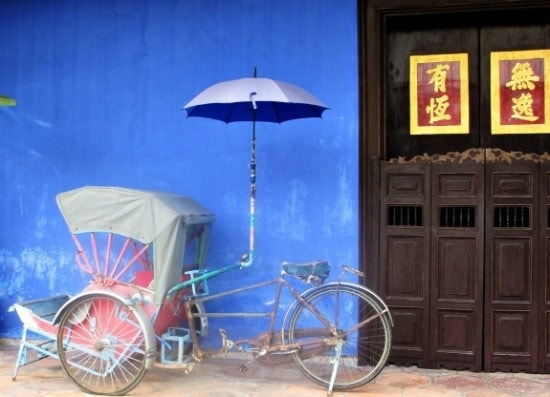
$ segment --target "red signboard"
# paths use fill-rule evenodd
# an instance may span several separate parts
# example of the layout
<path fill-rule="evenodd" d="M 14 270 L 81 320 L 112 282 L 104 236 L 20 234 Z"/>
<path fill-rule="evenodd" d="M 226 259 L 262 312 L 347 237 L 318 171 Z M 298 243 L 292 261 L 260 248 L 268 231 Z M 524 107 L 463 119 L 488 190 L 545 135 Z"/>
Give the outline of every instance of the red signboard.
<path fill-rule="evenodd" d="M 549 113 L 550 105 L 549 73 L 550 69 L 550 50 L 534 50 L 526 51 L 491 52 L 491 134 L 544 133 L 550 133 L 550 117 Z"/>
<path fill-rule="evenodd" d="M 469 132 L 469 104 L 468 81 L 468 56 L 465 52 L 460 54 L 445 54 L 414 56 L 410 57 L 410 122 L 411 135 L 436 134 L 465 134 Z"/>

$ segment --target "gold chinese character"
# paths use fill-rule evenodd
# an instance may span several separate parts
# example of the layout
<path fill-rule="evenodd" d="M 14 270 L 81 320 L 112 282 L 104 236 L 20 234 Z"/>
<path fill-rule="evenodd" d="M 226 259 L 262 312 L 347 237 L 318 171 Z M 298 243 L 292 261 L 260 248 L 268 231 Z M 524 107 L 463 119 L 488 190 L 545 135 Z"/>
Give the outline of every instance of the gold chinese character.
<path fill-rule="evenodd" d="M 429 84 L 434 84 L 434 92 L 446 92 L 446 82 L 447 72 L 451 67 L 447 64 L 438 64 L 435 68 L 427 70 L 426 73 L 433 75 L 428 83 Z"/>
<path fill-rule="evenodd" d="M 430 115 L 429 118 L 429 123 L 432 124 L 439 121 L 446 120 L 451 120 L 451 115 L 445 113 L 449 107 L 449 98 L 446 94 L 438 98 L 430 98 L 430 103 L 426 107 L 426 113 Z"/>
<path fill-rule="evenodd" d="M 517 62 L 514 66 L 512 70 L 511 76 L 511 80 L 506 83 L 505 86 L 510 88 L 514 91 L 523 89 L 534 90 L 536 86 L 532 83 L 540 81 L 540 77 L 535 75 L 531 66 L 529 62 L 521 63 Z"/>
<path fill-rule="evenodd" d="M 511 117 L 514 118 L 527 121 L 536 121 L 539 117 L 534 115 L 533 106 L 533 99 L 531 93 L 522 93 L 520 97 L 512 98 L 514 104 L 512 107 L 512 113 Z"/>

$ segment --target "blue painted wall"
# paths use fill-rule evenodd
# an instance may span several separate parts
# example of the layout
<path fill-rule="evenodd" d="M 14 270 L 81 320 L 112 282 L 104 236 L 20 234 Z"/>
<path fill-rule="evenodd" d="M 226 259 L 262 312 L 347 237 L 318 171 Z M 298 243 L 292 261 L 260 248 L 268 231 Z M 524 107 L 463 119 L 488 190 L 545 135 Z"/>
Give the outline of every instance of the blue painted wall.
<path fill-rule="evenodd" d="M 86 185 L 109 185 L 171 191 L 191 196 L 217 215 L 208 262 L 210 269 L 231 263 L 248 250 L 248 209 L 251 124 L 242 123 L 225 124 L 214 120 L 187 118 L 182 106 L 205 88 L 220 81 L 251 76 L 256 66 L 260 77 L 271 77 L 301 86 L 330 106 L 321 119 L 298 120 L 281 124 L 261 123 L 257 125 L 257 260 L 248 270 L 231 272 L 210 283 L 211 291 L 235 284 L 236 280 L 253 281 L 277 275 L 282 261 L 298 261 L 321 258 L 329 260 L 334 269 L 342 263 L 358 266 L 358 88 L 357 9 L 355 0 L 139 0 L 92 0 L 84 1 L 0 0 L 0 93 L 16 98 L 18 106 L 0 108 L 0 337 L 20 337 L 21 323 L 15 314 L 6 310 L 13 302 L 79 292 L 89 281 L 75 266 L 73 242 L 54 201 L 57 193 Z M 270 296 L 259 293 L 250 302 L 261 307 L 269 302 Z"/>

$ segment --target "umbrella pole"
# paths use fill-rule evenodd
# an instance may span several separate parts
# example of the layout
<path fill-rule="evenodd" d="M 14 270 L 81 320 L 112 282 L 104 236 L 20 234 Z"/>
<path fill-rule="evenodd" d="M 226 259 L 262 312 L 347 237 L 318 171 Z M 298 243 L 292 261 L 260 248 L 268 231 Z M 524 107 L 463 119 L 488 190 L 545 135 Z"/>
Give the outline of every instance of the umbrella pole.
<path fill-rule="evenodd" d="M 247 266 L 253 263 L 255 251 L 255 220 L 256 186 L 256 114 L 257 106 L 254 98 L 255 92 L 250 94 L 250 98 L 252 103 L 253 123 L 252 134 L 251 151 L 250 174 L 250 199 L 249 222 L 250 220 L 249 229 L 249 255 L 247 263 Z M 254 77 L 257 77 L 257 71 L 255 66 L 254 71 Z"/>
<path fill-rule="evenodd" d="M 251 151 L 250 174 L 250 198 L 249 221 L 249 253 L 242 256 L 240 263 L 241 268 L 251 265 L 254 260 L 255 248 L 254 250 L 255 238 L 255 207 L 256 185 L 256 117 L 257 105 L 254 99 L 256 92 L 251 92 L 250 97 L 252 108 L 252 140 Z M 256 70 L 254 74 L 256 77 Z"/>
<path fill-rule="evenodd" d="M 254 115 L 252 135 L 251 157 L 250 168 L 250 197 L 249 220 L 249 250 L 248 254 L 243 256 L 240 262 L 240 267 L 245 267 L 251 265 L 254 260 L 255 250 L 255 213 L 256 191 L 256 143 L 255 120 L 255 115 Z M 255 109 L 253 111 L 255 114 Z"/>

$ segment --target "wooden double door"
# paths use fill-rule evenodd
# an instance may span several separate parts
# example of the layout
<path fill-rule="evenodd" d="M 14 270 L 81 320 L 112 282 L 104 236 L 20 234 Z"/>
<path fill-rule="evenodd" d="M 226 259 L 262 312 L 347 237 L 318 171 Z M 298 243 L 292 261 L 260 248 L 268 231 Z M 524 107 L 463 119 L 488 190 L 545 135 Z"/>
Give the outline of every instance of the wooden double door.
<path fill-rule="evenodd" d="M 514 159 L 514 154 L 495 149 L 473 149 L 448 156 L 423 157 L 406 162 L 382 161 L 373 166 L 380 191 L 379 211 L 380 233 L 379 243 L 380 293 L 391 309 L 395 324 L 391 362 L 406 365 L 412 364 L 427 368 L 447 368 L 480 371 L 520 371 L 550 374 L 550 158 L 536 155 L 523 155 Z"/>

